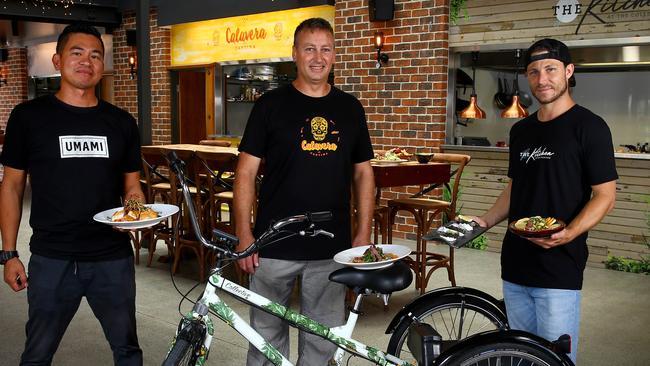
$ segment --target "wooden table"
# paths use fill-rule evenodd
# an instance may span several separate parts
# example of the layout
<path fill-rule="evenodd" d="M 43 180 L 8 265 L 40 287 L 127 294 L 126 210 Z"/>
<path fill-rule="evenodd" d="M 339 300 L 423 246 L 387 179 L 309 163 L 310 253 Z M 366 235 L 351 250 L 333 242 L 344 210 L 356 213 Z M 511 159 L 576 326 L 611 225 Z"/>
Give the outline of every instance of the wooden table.
<path fill-rule="evenodd" d="M 237 148 L 233 147 L 225 147 L 204 145 L 194 144 L 167 144 L 165 145 L 150 145 L 149 147 L 161 148 L 165 149 L 176 150 L 195 151 L 208 152 L 225 152 L 232 153 L 238 155 L 239 153 Z"/>
<path fill-rule="evenodd" d="M 371 163 L 374 172 L 376 191 L 376 197 L 374 216 L 375 221 L 374 238 L 375 243 L 378 239 L 378 235 L 381 231 L 382 237 L 382 243 L 386 244 L 390 223 L 388 219 L 388 210 L 386 206 L 380 207 L 381 192 L 382 188 L 405 186 L 420 185 L 442 184 L 449 182 L 451 174 L 451 165 L 447 163 L 432 162 L 426 163 L 411 162 L 392 164 L 381 164 Z"/>
<path fill-rule="evenodd" d="M 416 162 L 407 162 L 396 164 L 371 164 L 374 173 L 377 192 L 376 198 L 378 204 L 381 193 L 381 188 L 417 185 L 427 185 L 450 182 L 450 164 L 433 162 L 424 164 Z"/>

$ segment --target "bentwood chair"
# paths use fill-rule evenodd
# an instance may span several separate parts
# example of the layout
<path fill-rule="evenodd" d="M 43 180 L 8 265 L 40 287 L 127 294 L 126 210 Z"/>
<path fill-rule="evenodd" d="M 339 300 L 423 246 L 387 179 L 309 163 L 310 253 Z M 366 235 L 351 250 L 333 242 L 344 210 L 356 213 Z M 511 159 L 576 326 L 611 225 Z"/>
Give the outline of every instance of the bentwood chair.
<path fill-rule="evenodd" d="M 428 192 L 436 187 L 429 187 L 411 197 L 388 200 L 388 234 L 389 242 L 392 242 L 392 227 L 395 222 L 395 217 L 399 211 L 407 211 L 413 215 L 417 224 L 416 243 L 415 260 L 409 262 L 416 276 L 416 286 L 421 293 L 425 292 L 429 280 L 433 272 L 440 268 L 445 268 L 452 286 L 456 286 L 454 270 L 454 248 L 449 246 L 449 255 L 440 254 L 427 251 L 427 242 L 421 237 L 429 231 L 433 221 L 441 214 L 450 220 L 455 218 L 460 180 L 464 169 L 471 159 L 468 155 L 458 154 L 436 153 L 431 161 L 449 163 L 452 167 L 452 176 L 455 175 L 452 185 L 444 184 L 450 194 L 449 200 L 439 199 L 435 197 L 424 196 Z"/>
<path fill-rule="evenodd" d="M 204 281 L 206 277 L 206 265 L 208 261 L 208 251 L 198 240 L 195 235 L 188 218 L 188 208 L 182 197 L 182 193 L 179 182 L 174 174 L 170 174 L 171 194 L 171 203 L 180 207 L 181 216 L 174 228 L 174 259 L 172 267 L 172 274 L 176 274 L 179 268 L 180 262 L 183 256 L 184 252 L 190 251 L 195 255 L 198 265 L 199 277 L 200 281 Z M 200 162 L 195 158 L 195 152 L 186 150 L 174 150 L 179 158 L 186 163 L 186 174 L 190 181 L 190 192 L 194 201 L 194 207 L 204 207 L 204 203 L 208 194 L 207 191 L 200 189 L 200 180 L 201 178 L 199 166 Z M 205 231 L 205 220 L 200 220 L 201 231 Z"/>
<path fill-rule="evenodd" d="M 204 218 L 206 219 L 206 227 L 208 231 L 211 228 L 216 228 L 234 234 L 233 196 L 233 181 L 231 176 L 226 176 L 233 173 L 236 169 L 237 155 L 233 153 L 223 152 L 204 152 L 198 151 L 194 154 L 199 163 L 199 167 L 200 177 L 197 177 L 201 191 L 205 191 L 207 195 L 203 203 Z M 222 210 L 224 204 L 229 212 L 229 217 L 227 221 L 222 221 Z"/>
<path fill-rule="evenodd" d="M 147 202 L 151 203 L 160 202 L 165 203 L 169 202 L 169 196 L 170 186 L 169 179 L 167 172 L 163 172 L 161 168 L 165 168 L 167 165 L 166 159 L 165 159 L 161 148 L 153 146 L 144 146 L 141 148 L 143 179 L 145 186 L 145 194 Z"/>
<path fill-rule="evenodd" d="M 238 158 L 236 154 L 228 152 L 204 152 L 198 151 L 194 154 L 199 163 L 199 175 L 196 179 L 200 182 L 198 186 L 201 191 L 206 193 L 202 201 L 199 209 L 202 214 L 202 219 L 205 223 L 204 228 L 206 235 L 211 235 L 212 227 L 229 233 L 235 236 L 235 222 L 233 198 L 233 180 L 231 174 L 235 171 Z M 233 271 L 234 280 L 243 286 L 247 286 L 247 276 L 236 264 L 231 267 Z M 228 211 L 228 218 L 224 219 L 222 212 L 225 207 Z M 209 260 L 214 260 L 214 257 L 210 257 Z"/>
<path fill-rule="evenodd" d="M 167 164 L 161 148 L 154 146 L 144 146 L 141 148 L 142 164 L 142 179 L 144 183 L 144 188 L 145 198 L 148 203 L 169 203 L 171 198 L 170 195 L 170 184 L 166 169 Z M 158 241 L 162 240 L 166 243 L 168 253 L 166 258 L 171 258 L 173 255 L 173 222 L 178 219 L 178 214 L 173 216 L 148 230 L 141 230 L 131 234 L 133 242 L 136 247 L 136 263 L 139 262 L 138 254 L 140 245 L 146 244 L 144 238 L 149 238 L 148 247 L 148 259 L 147 266 L 151 265 Z"/>

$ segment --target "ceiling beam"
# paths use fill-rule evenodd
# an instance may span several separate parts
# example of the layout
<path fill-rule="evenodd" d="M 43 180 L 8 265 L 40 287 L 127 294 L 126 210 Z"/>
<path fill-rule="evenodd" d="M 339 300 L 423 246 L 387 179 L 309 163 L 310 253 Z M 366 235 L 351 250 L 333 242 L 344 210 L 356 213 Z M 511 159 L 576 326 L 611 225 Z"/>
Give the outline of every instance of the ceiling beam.
<path fill-rule="evenodd" d="M 49 7 L 45 9 L 35 6 L 28 2 L 22 3 L 17 0 L 10 0 L 2 3 L 0 10 L 0 19 L 21 20 L 43 22 L 68 24 L 76 22 L 82 22 L 97 26 L 109 28 L 114 28 L 119 26 L 121 22 L 121 15 L 114 1 L 104 0 L 93 1 L 92 5 L 76 3 L 66 9 L 61 6 L 48 5 Z"/>

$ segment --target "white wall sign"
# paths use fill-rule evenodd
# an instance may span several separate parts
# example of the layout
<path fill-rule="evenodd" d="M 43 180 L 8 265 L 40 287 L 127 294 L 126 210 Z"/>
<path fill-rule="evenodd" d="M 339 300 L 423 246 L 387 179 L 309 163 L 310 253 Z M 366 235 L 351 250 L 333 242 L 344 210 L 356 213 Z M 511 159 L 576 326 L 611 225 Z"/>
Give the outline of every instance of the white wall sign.
<path fill-rule="evenodd" d="M 576 19 L 576 18 L 581 12 L 582 5 L 576 0 L 559 0 L 553 8 L 554 14 L 558 20 L 563 23 L 569 23 Z"/>

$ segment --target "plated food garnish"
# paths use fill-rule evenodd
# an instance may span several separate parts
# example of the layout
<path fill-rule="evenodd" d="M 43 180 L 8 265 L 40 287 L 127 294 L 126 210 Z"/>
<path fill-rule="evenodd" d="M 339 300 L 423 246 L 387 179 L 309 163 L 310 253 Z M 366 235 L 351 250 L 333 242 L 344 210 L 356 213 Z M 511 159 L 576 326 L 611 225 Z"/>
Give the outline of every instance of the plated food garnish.
<path fill-rule="evenodd" d="M 561 225 L 556 218 L 550 217 L 532 216 L 534 217 L 528 217 L 517 220 L 514 225 L 516 229 L 529 232 L 533 232 L 551 230 L 561 227 Z"/>
<path fill-rule="evenodd" d="M 390 253 L 384 253 L 382 249 L 373 244 L 371 244 L 368 249 L 365 250 L 362 256 L 357 256 L 353 258 L 352 263 L 368 263 L 379 262 L 393 259 L 397 258 L 397 255 Z"/>
<path fill-rule="evenodd" d="M 438 231 L 446 236 L 456 238 L 464 236 L 465 235 L 461 232 L 456 230 L 453 230 L 444 226 L 442 226 L 438 228 Z"/>
<path fill-rule="evenodd" d="M 158 213 L 137 200 L 126 200 L 124 205 L 124 209 L 116 211 L 111 217 L 111 221 L 116 222 L 125 222 L 138 221 L 156 218 L 160 216 Z"/>
<path fill-rule="evenodd" d="M 393 148 L 382 153 L 375 153 L 374 159 L 382 161 L 395 161 L 408 160 L 412 155 L 406 149 L 398 148 Z"/>

